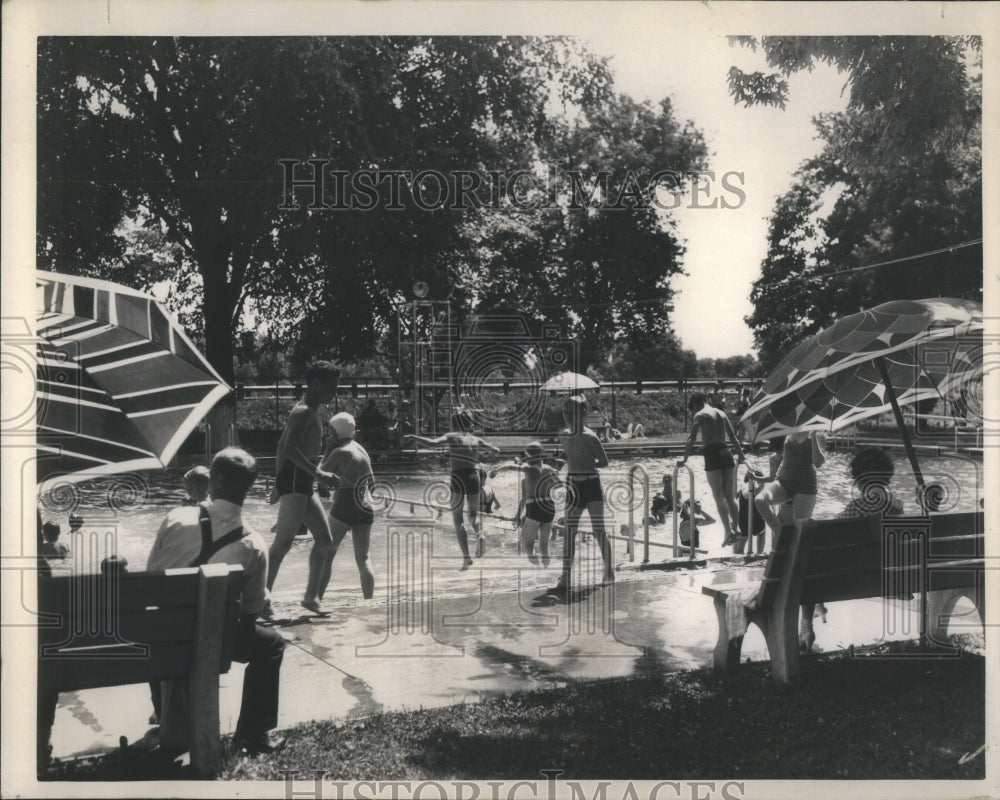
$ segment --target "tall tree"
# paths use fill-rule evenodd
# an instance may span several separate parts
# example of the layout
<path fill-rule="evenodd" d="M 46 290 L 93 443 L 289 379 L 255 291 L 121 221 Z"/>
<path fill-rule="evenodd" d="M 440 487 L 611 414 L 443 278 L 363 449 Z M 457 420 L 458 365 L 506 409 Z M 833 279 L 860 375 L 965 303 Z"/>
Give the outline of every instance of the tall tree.
<path fill-rule="evenodd" d="M 789 96 L 788 76 L 804 70 L 812 71 L 817 64 L 829 64 L 845 75 L 849 114 L 844 120 L 846 129 L 837 144 L 837 154 L 850 170 L 894 169 L 899 159 L 918 157 L 929 149 L 939 153 L 964 140 L 968 128 L 981 125 L 981 37 L 913 36 L 766 36 L 761 38 L 736 36 L 730 42 L 756 51 L 760 48 L 773 72 L 745 72 L 734 66 L 728 73 L 729 90 L 735 101 L 745 105 L 764 104 L 784 108 Z"/>
<path fill-rule="evenodd" d="M 705 168 L 706 148 L 702 135 L 691 123 L 678 121 L 668 98 L 656 106 L 621 95 L 581 106 L 574 115 L 555 120 L 551 136 L 537 154 L 548 170 L 537 196 L 538 208 L 510 209 L 502 219 L 487 222 L 480 240 L 480 259 L 470 282 L 481 309 L 493 311 L 515 309 L 556 324 L 579 342 L 579 369 L 584 370 L 619 340 L 635 345 L 668 329 L 673 295 L 670 278 L 682 272 L 683 248 L 669 210 L 681 200 L 671 191 L 684 192 L 692 173 Z M 668 166 L 672 175 L 656 177 Z"/>
<path fill-rule="evenodd" d="M 851 92 L 845 112 L 819 115 L 814 122 L 824 149 L 795 173 L 793 185 L 776 203 L 769 225 L 768 251 L 752 291 L 753 312 L 748 319 L 762 363 L 769 368 L 800 340 L 841 316 L 891 299 L 948 296 L 978 298 L 982 296 L 981 58 L 978 38 L 924 37 L 766 37 L 759 43 L 777 74 L 730 72 L 730 89 L 737 102 L 785 105 L 788 74 L 826 61 L 844 72 Z M 753 48 L 757 40 L 741 40 Z"/>
<path fill-rule="evenodd" d="M 300 192 L 298 210 L 283 209 L 281 159 L 326 158 L 336 169 L 466 169 L 480 161 L 504 167 L 522 157 L 526 142 L 544 130 L 553 84 L 570 101 L 601 90 L 607 76 L 600 62 L 578 55 L 573 43 L 550 38 L 81 38 L 45 38 L 38 42 L 38 264 L 63 271 L 102 275 L 131 285 L 146 286 L 163 279 L 199 289 L 206 356 L 225 378 L 232 379 L 235 335 L 248 310 L 254 324 L 269 324 L 279 337 L 306 342 L 311 353 L 354 355 L 366 351 L 383 331 L 393 300 L 417 277 L 447 286 L 463 243 L 463 214 L 439 211 L 376 212 L 310 209 Z M 177 260 L 137 274 L 121 228 L 138 225 L 161 231 L 175 249 Z"/>

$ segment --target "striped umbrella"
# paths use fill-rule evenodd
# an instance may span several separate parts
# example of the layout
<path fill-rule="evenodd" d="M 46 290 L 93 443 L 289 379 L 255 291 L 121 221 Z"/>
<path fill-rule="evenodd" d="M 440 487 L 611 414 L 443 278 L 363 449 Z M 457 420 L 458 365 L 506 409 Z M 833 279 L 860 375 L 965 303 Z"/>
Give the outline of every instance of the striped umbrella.
<path fill-rule="evenodd" d="M 71 483 L 113 473 L 165 467 L 191 432 L 215 404 L 231 390 L 190 341 L 178 323 L 158 302 L 141 292 L 109 282 L 40 271 L 36 273 L 37 349 L 37 417 L 38 481 L 43 492 L 62 482 Z"/>
<path fill-rule="evenodd" d="M 866 418 L 893 411 L 918 482 L 923 481 L 899 407 L 928 399 L 952 399 L 976 384 L 983 375 L 983 317 L 981 304 L 970 300 L 937 298 L 893 301 L 845 317 L 802 342 L 774 368 L 740 421 L 754 442 L 801 431 L 837 431 Z"/>

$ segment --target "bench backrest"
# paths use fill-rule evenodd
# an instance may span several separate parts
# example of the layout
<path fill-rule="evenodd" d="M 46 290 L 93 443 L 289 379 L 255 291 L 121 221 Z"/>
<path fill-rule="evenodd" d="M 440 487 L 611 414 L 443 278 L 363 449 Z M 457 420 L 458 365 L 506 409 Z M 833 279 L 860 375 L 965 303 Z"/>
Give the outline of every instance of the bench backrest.
<path fill-rule="evenodd" d="M 922 517 L 874 518 L 817 522 L 813 530 L 802 598 L 803 602 L 904 595 L 920 591 L 923 573 L 928 577 L 926 589 L 940 589 L 975 584 L 975 559 L 982 560 L 984 543 L 984 515 L 970 512 Z M 963 563 L 970 569 L 935 569 L 936 565 Z"/>
<path fill-rule="evenodd" d="M 39 681 L 56 690 L 95 688 L 177 677 L 187 674 L 192 663 L 193 641 L 199 617 L 199 594 L 208 591 L 209 582 L 225 581 L 221 655 L 219 673 L 228 671 L 231 664 L 239 614 L 238 602 L 244 579 L 242 567 L 214 564 L 209 567 L 148 572 L 131 572 L 118 575 L 72 575 L 38 579 L 39 636 Z"/>
<path fill-rule="evenodd" d="M 982 511 L 917 517 L 880 518 L 876 517 L 812 521 L 801 524 L 799 536 L 795 525 L 784 526 L 775 540 L 775 546 L 767 564 L 760 602 L 771 602 L 777 586 L 797 569 L 802 579 L 801 602 L 835 601 L 868 597 L 907 595 L 920 590 L 922 575 L 927 575 L 926 590 L 933 590 L 975 585 L 984 554 L 984 516 Z"/>

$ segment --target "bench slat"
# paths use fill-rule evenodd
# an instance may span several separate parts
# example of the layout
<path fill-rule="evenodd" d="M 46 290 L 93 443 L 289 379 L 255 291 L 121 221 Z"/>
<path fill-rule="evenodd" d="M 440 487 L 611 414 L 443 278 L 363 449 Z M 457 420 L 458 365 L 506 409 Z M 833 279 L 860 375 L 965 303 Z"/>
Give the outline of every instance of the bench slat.
<path fill-rule="evenodd" d="M 64 616 L 60 627 L 39 628 L 39 644 L 45 646 L 62 645 L 81 647 L 114 643 L 124 640 L 130 642 L 149 644 L 177 642 L 188 640 L 193 634 L 196 616 L 194 608 L 169 608 L 154 610 L 124 612 L 106 619 L 100 614 L 87 616 L 87 627 L 82 624 L 74 625 L 74 615 L 72 611 Z M 238 612 L 238 603 L 228 601 L 225 605 L 224 635 L 235 635 Z"/>
<path fill-rule="evenodd" d="M 54 689 L 63 691 L 105 687 L 144 682 L 150 680 L 183 677 L 191 666 L 191 643 L 160 644 L 150 646 L 147 657 L 114 657 L 114 650 L 94 651 L 89 656 L 46 658 L 40 662 L 40 683 Z"/>
<path fill-rule="evenodd" d="M 109 601 L 122 610 L 141 610 L 149 606 L 157 606 L 161 608 L 182 607 L 195 608 L 197 588 L 197 572 L 185 570 L 183 574 L 165 576 L 162 572 L 140 573 L 127 573 L 117 578 L 115 583 L 110 583 L 101 575 L 70 575 L 56 576 L 39 583 L 39 609 L 48 612 L 57 611 L 74 605 L 94 608 Z"/>
<path fill-rule="evenodd" d="M 981 536 L 983 532 L 983 515 L 977 511 L 964 513 L 935 515 L 928 518 L 918 517 L 881 518 L 875 517 L 817 521 L 812 543 L 813 548 L 854 544 L 875 543 L 882 541 L 887 532 L 900 537 L 908 531 L 915 535 L 923 534 L 932 540 L 943 539 L 954 536 Z"/>
<path fill-rule="evenodd" d="M 85 603 L 92 607 L 112 598 L 117 608 L 125 610 L 142 610 L 149 606 L 164 608 L 194 608 L 196 604 L 197 582 L 198 573 L 196 569 L 177 569 L 164 571 L 142 572 L 131 572 L 117 577 L 116 583 L 112 584 L 103 576 L 94 574 L 54 576 L 39 583 L 39 600 L 40 608 L 47 611 L 66 607 L 71 603 Z M 236 600 L 242 588 L 242 580 L 235 583 L 230 580 L 227 589 L 227 599 Z"/>
<path fill-rule="evenodd" d="M 922 547 L 916 543 L 904 547 L 867 545 L 857 545 L 841 548 L 827 548 L 821 551 L 811 553 L 806 573 L 806 580 L 813 576 L 833 573 L 900 568 L 926 563 L 930 568 L 957 560 L 975 560 L 976 553 L 963 552 L 969 549 L 965 544 L 958 543 L 932 555 L 925 552 L 921 554 Z"/>

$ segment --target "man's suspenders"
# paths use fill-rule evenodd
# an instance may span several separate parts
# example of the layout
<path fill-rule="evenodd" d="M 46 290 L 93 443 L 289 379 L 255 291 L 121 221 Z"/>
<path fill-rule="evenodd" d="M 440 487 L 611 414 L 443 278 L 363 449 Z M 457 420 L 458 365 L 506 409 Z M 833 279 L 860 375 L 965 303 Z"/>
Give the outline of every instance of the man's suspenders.
<path fill-rule="evenodd" d="M 207 563 L 210 558 L 220 550 L 230 544 L 240 540 L 244 535 L 244 528 L 241 526 L 231 531 L 213 543 L 211 523 L 206 507 L 202 505 L 199 509 L 199 518 L 202 536 L 202 547 L 198 557 L 191 563 L 190 567 L 197 567 Z"/>

